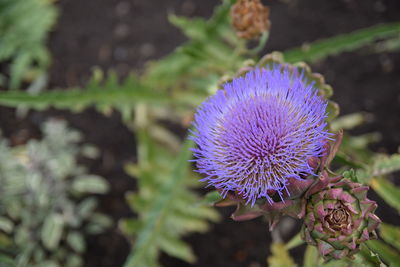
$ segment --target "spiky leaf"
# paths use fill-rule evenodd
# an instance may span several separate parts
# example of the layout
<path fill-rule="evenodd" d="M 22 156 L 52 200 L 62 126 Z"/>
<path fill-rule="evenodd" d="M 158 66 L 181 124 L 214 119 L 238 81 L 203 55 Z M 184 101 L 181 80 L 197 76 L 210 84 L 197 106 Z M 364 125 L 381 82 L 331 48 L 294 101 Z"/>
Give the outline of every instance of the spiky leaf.
<path fill-rule="evenodd" d="M 120 227 L 130 239 L 136 239 L 134 247 L 125 265 L 126 267 L 135 266 L 158 266 L 157 259 L 160 250 L 186 261 L 193 262 L 195 257 L 191 249 L 187 244 L 180 240 L 183 234 L 195 231 L 205 231 L 207 227 L 207 219 L 215 221 L 218 217 L 216 212 L 202 203 L 197 195 L 190 191 L 189 187 L 192 183 L 189 173 L 190 159 L 191 153 L 189 149 L 193 144 L 187 140 L 173 165 L 170 160 L 170 153 L 156 143 L 143 130 L 139 130 L 138 157 L 138 165 L 129 168 L 137 177 L 139 184 L 139 189 L 137 193 L 128 195 L 128 202 L 139 214 L 139 218 L 120 221 Z"/>
<path fill-rule="evenodd" d="M 372 43 L 378 39 L 388 38 L 400 34 L 400 23 L 387 23 L 389 24 L 384 24 L 373 26 L 369 28 L 359 30 L 349 33 L 321 40 L 308 44 L 303 45 L 302 47 L 293 49 L 285 52 L 285 59 L 289 62 L 293 62 L 304 61 L 311 62 L 325 58 L 325 57 L 335 55 L 344 52 L 352 51 Z"/>

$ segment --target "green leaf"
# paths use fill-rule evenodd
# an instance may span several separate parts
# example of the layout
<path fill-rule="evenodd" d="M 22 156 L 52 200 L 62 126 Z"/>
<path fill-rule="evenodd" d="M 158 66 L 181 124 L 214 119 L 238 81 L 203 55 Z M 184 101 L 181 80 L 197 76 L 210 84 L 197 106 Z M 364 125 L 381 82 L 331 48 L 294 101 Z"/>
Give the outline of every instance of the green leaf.
<path fill-rule="evenodd" d="M 72 183 L 72 190 L 73 190 L 78 193 L 88 193 L 99 194 L 103 194 L 107 193 L 109 189 L 109 185 L 105 179 L 99 176 L 95 175 L 87 175 L 83 176 L 80 176 L 74 179 Z"/>
<path fill-rule="evenodd" d="M 15 256 L 16 262 L 14 266 L 38 266 L 45 263 L 49 264 L 53 261 L 62 266 L 68 267 L 67 262 L 85 247 L 83 235 L 88 234 L 87 227 L 94 225 L 102 232 L 105 228 L 104 219 L 109 217 L 94 212 L 97 203 L 96 197 L 83 193 L 77 196 L 72 189 L 72 181 L 92 177 L 86 174 L 86 169 L 77 163 L 76 158 L 82 154 L 80 135 L 75 131 L 68 129 L 66 122 L 52 120 L 43 124 L 42 128 L 43 132 L 41 140 L 31 140 L 26 144 L 16 147 L 8 146 L 6 140 L 0 136 L 0 240 L 1 253 L 11 253 Z M 90 191 L 99 192 L 98 188 Z"/>
<path fill-rule="evenodd" d="M 83 266 L 84 261 L 83 260 L 79 255 L 75 254 L 71 254 L 67 256 L 66 266 L 64 267 L 78 267 Z"/>
<path fill-rule="evenodd" d="M 197 103 L 202 101 L 207 96 L 206 91 L 211 85 L 205 86 L 204 81 L 214 80 L 215 76 L 219 77 L 228 71 L 236 71 L 242 63 L 244 59 L 237 51 L 244 50 L 245 42 L 237 37 L 231 27 L 229 14 L 230 8 L 234 1 L 230 0 L 224 0 L 222 4 L 215 8 L 213 16 L 207 21 L 202 18 L 189 19 L 175 16 L 170 16 L 170 21 L 182 30 L 185 35 L 189 37 L 188 42 L 181 46 L 172 53 L 159 61 L 151 63 L 144 76 L 146 83 L 151 87 L 163 88 L 164 90 L 171 89 L 176 92 L 177 98 L 182 94 L 190 95 L 185 98 Z M 203 98 L 197 99 L 198 93 L 203 93 Z M 186 88 L 190 88 L 193 93 L 188 94 Z"/>
<path fill-rule="evenodd" d="M 400 33 L 400 23 L 389 23 L 385 24 L 377 25 L 369 28 L 358 30 L 348 34 L 345 34 L 321 40 L 308 44 L 303 45 L 301 48 L 297 48 L 284 52 L 285 61 L 293 63 L 300 61 L 312 62 L 323 59 L 329 56 L 335 55 L 344 52 L 352 51 L 367 45 L 371 44 L 378 39 L 389 38 Z"/>
<path fill-rule="evenodd" d="M 380 235 L 385 242 L 395 247 L 400 251 L 400 227 L 384 223 L 381 223 L 380 228 Z"/>
<path fill-rule="evenodd" d="M 189 39 L 196 40 L 203 40 L 207 39 L 207 21 L 202 18 L 198 18 L 190 19 L 186 17 L 182 17 L 182 16 L 179 17 L 175 15 L 170 15 L 168 18 L 170 23 L 179 28 Z"/>
<path fill-rule="evenodd" d="M 157 143 L 145 130 L 140 128 L 137 132 L 138 142 L 138 164 L 126 166 L 129 173 L 134 174 L 138 184 L 138 192 L 127 194 L 127 201 L 138 215 L 135 219 L 130 218 L 120 221 L 119 227 L 129 240 L 135 239 L 134 246 L 125 266 L 158 266 L 157 259 L 160 250 L 186 261 L 193 262 L 195 258 L 190 248 L 180 239 L 184 234 L 195 231 L 199 232 L 207 230 L 208 226 L 207 220 L 216 221 L 219 217 L 217 212 L 202 201 L 199 196 L 189 189 L 197 186 L 201 183 L 194 183 L 189 171 L 191 153 L 189 149 L 192 143 L 187 140 L 178 157 L 171 152 L 167 151 L 164 145 Z M 175 163 L 171 164 L 171 158 L 175 158 Z M 136 116 L 140 115 L 141 111 L 137 111 Z"/>
<path fill-rule="evenodd" d="M 362 124 L 366 121 L 366 116 L 368 115 L 361 113 L 354 113 L 350 114 L 338 117 L 338 118 L 331 122 L 330 126 L 332 130 L 336 132 L 337 131 L 341 129 L 345 130 L 349 130 L 354 128 Z"/>
<path fill-rule="evenodd" d="M 113 223 L 112 219 L 108 216 L 104 214 L 98 213 L 93 213 L 91 217 L 90 218 L 89 222 L 86 227 L 88 233 L 91 234 L 98 234 L 103 233 L 106 229 L 110 228 L 113 224 Z"/>
<path fill-rule="evenodd" d="M 75 232 L 71 232 L 67 235 L 67 239 L 66 240 L 70 247 L 75 251 L 79 253 L 83 253 L 85 250 L 86 244 L 85 246 L 85 241 L 81 233 L 74 231 Z"/>
<path fill-rule="evenodd" d="M 304 240 L 301 237 L 300 233 L 297 234 L 290 240 L 286 243 L 285 248 L 288 250 L 292 249 L 301 245 L 304 244 Z"/>
<path fill-rule="evenodd" d="M 29 92 L 11 91 L 0 92 L 0 105 L 12 107 L 17 107 L 23 105 L 24 107 L 41 110 L 51 107 L 62 109 L 81 110 L 84 108 L 94 105 L 102 112 L 106 113 L 113 107 L 117 108 L 122 107 L 131 106 L 138 102 L 155 103 L 165 102 L 169 99 L 161 92 L 156 92 L 140 83 L 135 76 L 130 76 L 121 84 L 113 78 L 113 74 L 109 72 L 108 79 L 99 81 L 92 79 L 85 89 L 72 88 L 64 90 L 53 90 L 37 93 L 39 94 L 30 94 Z"/>
<path fill-rule="evenodd" d="M 88 218 L 92 214 L 95 209 L 97 205 L 97 201 L 96 199 L 92 197 L 88 197 L 79 203 L 77 207 L 77 213 L 79 217 L 84 218 Z"/>
<path fill-rule="evenodd" d="M 369 175 L 372 177 L 382 176 L 385 175 L 398 171 L 400 171 L 400 154 L 394 154 L 390 156 L 386 156 L 384 155 L 379 156 L 373 160 L 373 165 L 370 171 Z"/>
<path fill-rule="evenodd" d="M 380 178 L 374 178 L 372 179 L 370 184 L 371 186 L 374 190 L 381 198 L 385 200 L 385 202 L 399 211 L 400 211 L 400 188 L 399 188 L 392 183 L 390 182 L 386 179 L 382 177 Z"/>
<path fill-rule="evenodd" d="M 15 89 L 19 87 L 24 74 L 28 69 L 28 68 L 32 63 L 33 61 L 31 57 L 32 56 L 30 52 L 24 52 L 26 53 L 21 53 L 16 57 L 11 66 L 11 73 L 12 73 L 10 81 L 10 87 L 11 89 Z"/>
<path fill-rule="evenodd" d="M 47 260 L 43 262 L 42 262 L 35 266 L 38 267 L 60 267 L 60 265 L 55 261 L 51 260 Z"/>
<path fill-rule="evenodd" d="M 319 256 L 317 248 L 314 246 L 312 246 L 308 245 L 305 252 L 303 264 L 303 267 L 316 267 L 321 265 L 321 260 Z"/>
<path fill-rule="evenodd" d="M 152 244 L 158 235 L 163 217 L 165 216 L 174 197 L 174 194 L 182 181 L 186 176 L 187 170 L 189 165 L 188 162 L 192 152 L 188 149 L 194 144 L 190 141 L 187 141 L 182 148 L 181 152 L 176 161 L 167 183 L 162 187 L 160 197 L 156 199 L 150 210 L 146 223 L 143 229 L 139 234 L 132 252 L 124 266 L 127 267 L 141 266 L 140 263 L 144 261 L 146 257 L 147 250 Z"/>
<path fill-rule="evenodd" d="M 119 222 L 119 229 L 124 233 L 127 235 L 132 235 L 138 232 L 142 229 L 143 225 L 142 222 L 134 219 L 121 219 Z"/>
<path fill-rule="evenodd" d="M 356 262 L 363 267 L 365 266 L 374 267 L 386 267 L 386 266 L 381 260 L 378 254 L 377 254 L 372 251 L 364 244 L 364 243 L 360 245 L 360 251 L 359 253 L 355 255 L 356 259 Z"/>
<path fill-rule="evenodd" d="M 10 256 L 4 254 L 0 254 L 0 266 L 9 267 L 14 267 L 15 265 L 14 259 Z"/>
<path fill-rule="evenodd" d="M 382 177 L 389 174 L 400 170 L 400 154 L 394 154 L 389 156 L 387 155 L 382 155 L 380 154 L 376 156 L 372 156 L 368 158 L 371 163 L 363 169 L 357 170 L 357 175 L 363 183 L 370 183 L 372 178 L 377 177 Z"/>
<path fill-rule="evenodd" d="M 197 260 L 190 246 L 184 242 L 180 240 L 175 238 L 174 236 L 169 236 L 168 233 L 158 236 L 158 241 L 162 250 L 171 256 L 181 259 L 189 263 L 193 263 Z"/>
<path fill-rule="evenodd" d="M 267 260 L 270 267 L 294 267 L 296 266 L 285 245 L 281 243 L 273 243 L 271 246 L 271 256 L 269 256 Z"/>
<path fill-rule="evenodd" d="M 0 216 L 0 230 L 5 232 L 6 233 L 11 233 L 14 227 L 14 225 L 12 221 L 7 218 L 3 217 Z"/>
<path fill-rule="evenodd" d="M 343 172 L 343 177 L 352 181 L 355 182 L 359 183 L 358 179 L 356 175 L 356 171 L 355 173 L 354 169 L 350 169 L 350 170 Z"/>
<path fill-rule="evenodd" d="M 383 242 L 379 240 L 370 240 L 366 242 L 367 246 L 373 251 L 378 254 L 380 258 L 391 266 L 397 266 L 400 261 L 400 256 L 399 252 L 387 245 Z"/>
<path fill-rule="evenodd" d="M 41 239 L 45 247 L 50 250 L 55 250 L 60 242 L 63 231 L 64 225 L 64 220 L 62 216 L 63 215 L 55 214 L 51 214 L 50 216 L 45 219 L 43 227 L 41 233 Z"/>
<path fill-rule="evenodd" d="M 49 54 L 46 46 L 48 34 L 55 23 L 58 12 L 52 0 L 20 0 L 8 1 L 2 0 L 0 8 L 0 34 L 1 38 L 0 47 L 0 61 L 6 68 L 9 63 L 8 69 L 10 69 L 10 79 L 9 83 L 10 89 L 18 89 L 21 83 L 24 78 L 32 79 L 44 72 L 49 65 Z"/>
<path fill-rule="evenodd" d="M 208 192 L 205 196 L 204 195 L 203 202 L 208 205 L 213 205 L 217 202 L 221 200 L 222 200 L 222 198 L 219 192 L 215 190 Z"/>

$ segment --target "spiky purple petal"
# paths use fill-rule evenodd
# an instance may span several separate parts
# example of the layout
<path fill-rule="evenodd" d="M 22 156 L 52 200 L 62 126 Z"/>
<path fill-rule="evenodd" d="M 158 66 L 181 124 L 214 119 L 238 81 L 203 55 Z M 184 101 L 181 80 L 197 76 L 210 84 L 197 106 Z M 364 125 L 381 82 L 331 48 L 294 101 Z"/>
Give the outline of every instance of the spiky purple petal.
<path fill-rule="evenodd" d="M 322 155 L 324 144 L 329 137 L 324 120 L 326 116 L 326 101 L 317 95 L 317 91 L 312 84 L 307 84 L 302 75 L 294 71 L 290 72 L 278 64 L 271 69 L 257 69 L 224 85 L 224 89 L 218 91 L 198 108 L 194 124 L 196 130 L 192 138 L 198 146 L 193 150 L 196 158 L 198 172 L 205 175 L 204 181 L 218 189 L 224 197 L 230 190 L 236 192 L 253 205 L 258 198 L 265 198 L 272 203 L 269 193 L 273 190 L 280 196 L 287 192 L 288 179 L 292 178 L 300 180 L 313 173 L 313 168 L 309 165 L 309 160 Z"/>

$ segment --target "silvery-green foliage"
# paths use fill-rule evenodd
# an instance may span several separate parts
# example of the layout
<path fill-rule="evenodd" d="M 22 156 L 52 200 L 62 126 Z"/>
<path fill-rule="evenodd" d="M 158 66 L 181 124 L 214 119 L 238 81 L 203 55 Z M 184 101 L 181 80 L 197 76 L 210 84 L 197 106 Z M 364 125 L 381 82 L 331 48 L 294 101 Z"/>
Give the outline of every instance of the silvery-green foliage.
<path fill-rule="evenodd" d="M 43 138 L 39 140 L 31 140 L 25 145 L 17 147 L 10 147 L 6 139 L 2 137 L 0 143 L 0 266 L 82 266 L 83 262 L 81 255 L 86 249 L 85 235 L 102 232 L 110 223 L 110 219 L 104 215 L 96 212 L 97 200 L 95 194 L 105 194 L 108 190 L 108 183 L 101 177 L 92 174 L 88 174 L 86 169 L 77 162 L 77 158 L 81 156 L 95 156 L 92 148 L 78 145 L 82 138 L 78 132 L 68 129 L 63 121 L 50 120 L 43 126 Z"/>

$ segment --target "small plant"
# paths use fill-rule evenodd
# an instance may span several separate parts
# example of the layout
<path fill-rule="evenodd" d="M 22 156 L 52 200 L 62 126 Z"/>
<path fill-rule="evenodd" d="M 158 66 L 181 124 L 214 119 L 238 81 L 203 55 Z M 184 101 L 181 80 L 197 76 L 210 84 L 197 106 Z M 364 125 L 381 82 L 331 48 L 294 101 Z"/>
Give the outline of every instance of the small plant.
<path fill-rule="evenodd" d="M 78 147 L 81 138 L 80 134 L 67 128 L 65 122 L 51 120 L 44 124 L 43 131 L 44 136 L 41 141 L 31 140 L 25 145 L 17 147 L 10 147 L 5 139 L 1 138 L 0 147 L 0 247 L 2 254 L 0 260 L 1 266 L 83 266 L 82 255 L 86 249 L 85 234 L 95 234 L 100 233 L 110 225 L 110 219 L 104 215 L 96 212 L 97 200 L 94 194 L 105 194 L 108 190 L 108 183 L 101 177 L 92 174 L 88 174 L 86 169 L 77 162 L 77 156 L 95 156 L 93 147 L 86 146 Z"/>

